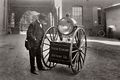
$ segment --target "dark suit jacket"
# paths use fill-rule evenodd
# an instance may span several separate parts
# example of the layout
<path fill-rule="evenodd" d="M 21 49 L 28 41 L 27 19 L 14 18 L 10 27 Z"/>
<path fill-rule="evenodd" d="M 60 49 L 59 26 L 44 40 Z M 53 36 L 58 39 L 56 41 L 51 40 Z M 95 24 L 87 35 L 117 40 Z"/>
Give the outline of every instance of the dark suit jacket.
<path fill-rule="evenodd" d="M 36 49 L 40 46 L 42 38 L 43 38 L 44 32 L 43 28 L 40 27 L 40 23 L 36 20 L 36 21 L 30 24 L 27 31 L 27 39 L 29 43 L 31 48 L 35 48 Z M 42 27 L 43 27 L 43 26 L 42 25 Z"/>

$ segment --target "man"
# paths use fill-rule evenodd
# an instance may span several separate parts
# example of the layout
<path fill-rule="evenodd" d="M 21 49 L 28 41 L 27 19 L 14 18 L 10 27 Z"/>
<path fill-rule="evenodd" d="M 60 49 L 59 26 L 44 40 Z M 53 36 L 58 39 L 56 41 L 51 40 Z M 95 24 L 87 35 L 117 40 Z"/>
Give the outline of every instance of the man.
<path fill-rule="evenodd" d="M 41 52 L 40 47 L 44 33 L 44 31 L 42 27 L 43 27 L 42 24 L 42 20 L 45 19 L 45 16 L 44 16 L 40 14 L 39 14 L 36 20 L 29 25 L 27 32 L 27 39 L 29 43 L 30 47 L 29 52 L 30 60 L 30 64 L 31 70 L 30 68 L 31 73 L 36 74 L 37 74 L 35 66 L 35 58 L 36 56 L 36 61 L 38 70 L 44 70 L 44 68 L 42 64 L 41 57 Z"/>

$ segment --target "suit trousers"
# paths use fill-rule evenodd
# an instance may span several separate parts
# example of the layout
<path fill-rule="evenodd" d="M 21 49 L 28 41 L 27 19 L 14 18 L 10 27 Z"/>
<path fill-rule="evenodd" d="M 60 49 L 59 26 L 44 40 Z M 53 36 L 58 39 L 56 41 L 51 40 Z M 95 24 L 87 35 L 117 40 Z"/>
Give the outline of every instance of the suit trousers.
<path fill-rule="evenodd" d="M 31 67 L 31 71 L 35 71 L 37 69 L 35 68 L 35 62 L 37 63 L 37 67 L 39 70 L 43 68 L 42 61 L 41 61 L 41 51 L 40 48 L 37 49 L 32 48 L 29 50 L 29 56 L 30 56 L 30 67 Z M 36 59 L 35 59 L 36 58 Z M 35 61 L 36 60 L 36 61 Z"/>

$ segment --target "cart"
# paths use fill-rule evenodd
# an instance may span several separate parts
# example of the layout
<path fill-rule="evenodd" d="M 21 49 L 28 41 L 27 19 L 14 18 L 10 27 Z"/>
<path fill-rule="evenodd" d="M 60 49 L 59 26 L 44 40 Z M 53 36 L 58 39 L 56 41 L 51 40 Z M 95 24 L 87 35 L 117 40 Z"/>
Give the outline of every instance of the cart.
<path fill-rule="evenodd" d="M 85 30 L 84 30 L 82 25 L 80 26 L 76 25 L 75 21 L 72 19 L 63 18 L 59 21 L 59 25 L 56 27 L 52 27 L 48 28 L 44 35 L 41 46 L 42 56 L 42 60 L 44 65 L 49 69 L 53 68 L 54 67 L 58 64 L 61 64 L 68 65 L 70 69 L 71 68 L 74 74 L 75 74 L 79 73 L 82 68 L 84 64 L 86 55 L 87 47 L 87 40 Z"/>

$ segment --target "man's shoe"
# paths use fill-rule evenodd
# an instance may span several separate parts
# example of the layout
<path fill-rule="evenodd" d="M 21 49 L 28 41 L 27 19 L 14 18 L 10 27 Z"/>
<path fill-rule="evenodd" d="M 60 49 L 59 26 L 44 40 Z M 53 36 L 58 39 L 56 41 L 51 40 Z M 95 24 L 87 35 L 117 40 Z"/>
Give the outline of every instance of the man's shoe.
<path fill-rule="evenodd" d="M 42 71 L 40 70 L 46 71 L 48 69 L 43 68 L 41 68 L 37 70 L 39 70 Z"/>
<path fill-rule="evenodd" d="M 39 74 L 35 71 L 31 71 L 32 74 L 38 75 Z"/>

